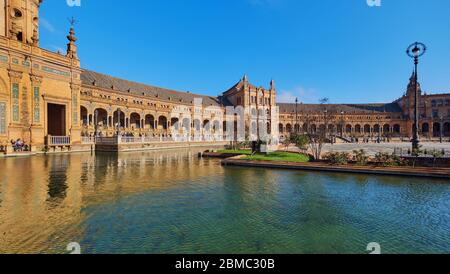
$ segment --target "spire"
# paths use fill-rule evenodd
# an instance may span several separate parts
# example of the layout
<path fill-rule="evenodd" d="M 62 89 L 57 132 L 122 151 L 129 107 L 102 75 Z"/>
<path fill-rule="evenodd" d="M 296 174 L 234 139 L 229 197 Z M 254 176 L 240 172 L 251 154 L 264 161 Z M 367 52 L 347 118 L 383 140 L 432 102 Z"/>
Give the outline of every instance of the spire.
<path fill-rule="evenodd" d="M 71 26 L 68 37 L 66 38 L 70 41 L 69 42 L 67 45 L 67 57 L 75 59 L 78 59 L 77 52 L 77 47 L 75 44 L 75 43 L 77 40 L 74 29 L 75 20 L 76 19 L 72 18 L 68 20 L 70 21 Z"/>
<path fill-rule="evenodd" d="M 247 74 L 244 74 L 243 79 L 242 79 L 244 82 L 248 82 L 248 79 Z"/>
<path fill-rule="evenodd" d="M 415 72 L 413 69 L 412 74 L 409 80 L 411 81 L 409 82 L 414 82 L 415 80 Z"/>
<path fill-rule="evenodd" d="M 275 90 L 275 83 L 273 79 L 272 79 L 270 83 L 270 88 L 272 91 Z"/>
<path fill-rule="evenodd" d="M 415 71 L 413 70 L 411 77 L 410 77 L 407 89 L 406 95 L 414 94 L 415 85 L 416 77 Z M 420 95 L 422 93 L 420 84 L 418 81 L 417 86 L 417 91 Z"/>

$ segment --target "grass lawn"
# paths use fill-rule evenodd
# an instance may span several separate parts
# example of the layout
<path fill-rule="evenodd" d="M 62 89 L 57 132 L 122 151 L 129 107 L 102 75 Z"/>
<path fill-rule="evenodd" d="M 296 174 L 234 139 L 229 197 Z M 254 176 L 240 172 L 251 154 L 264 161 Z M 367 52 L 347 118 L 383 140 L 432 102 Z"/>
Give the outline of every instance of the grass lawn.
<path fill-rule="evenodd" d="M 250 150 L 219 150 L 216 152 L 221 153 L 229 154 L 244 155 L 251 155 L 252 153 L 252 151 Z"/>
<path fill-rule="evenodd" d="M 295 162 L 299 162 L 301 163 L 310 161 L 309 156 L 302 154 L 293 153 L 285 152 L 273 152 L 275 153 L 263 154 L 259 154 L 252 156 L 251 155 L 244 158 L 243 159 L 243 160 L 264 161 L 276 161 Z"/>

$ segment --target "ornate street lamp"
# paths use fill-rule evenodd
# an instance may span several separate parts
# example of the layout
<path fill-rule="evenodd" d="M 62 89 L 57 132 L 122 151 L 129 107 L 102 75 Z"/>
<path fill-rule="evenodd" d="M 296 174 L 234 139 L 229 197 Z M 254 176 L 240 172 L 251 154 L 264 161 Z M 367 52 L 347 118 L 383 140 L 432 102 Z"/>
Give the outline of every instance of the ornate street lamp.
<path fill-rule="evenodd" d="M 119 107 L 117 110 L 118 123 L 117 124 L 117 133 L 118 137 L 120 135 L 121 127 L 122 126 L 121 123 L 121 110 Z"/>
<path fill-rule="evenodd" d="M 295 134 L 298 134 L 298 126 L 297 128 L 298 122 L 298 98 L 296 98 L 295 101 L 295 116 L 296 114 L 295 121 L 294 130 Z"/>
<path fill-rule="evenodd" d="M 95 110 L 94 115 L 94 137 L 97 137 L 98 135 L 98 110 Z"/>
<path fill-rule="evenodd" d="M 443 128 L 444 124 L 443 123 L 444 118 L 441 114 L 440 119 L 440 143 L 443 143 Z"/>
<path fill-rule="evenodd" d="M 415 42 L 408 47 L 407 52 L 408 56 L 414 59 L 415 71 L 414 75 L 415 79 L 415 88 L 414 111 L 414 117 L 413 134 L 412 145 L 413 151 L 418 151 L 420 142 L 419 139 L 419 135 L 418 131 L 419 125 L 419 103 L 420 97 L 419 99 L 420 94 L 418 92 L 418 71 L 419 57 L 423 56 L 428 48 L 424 44 L 419 42 Z"/>

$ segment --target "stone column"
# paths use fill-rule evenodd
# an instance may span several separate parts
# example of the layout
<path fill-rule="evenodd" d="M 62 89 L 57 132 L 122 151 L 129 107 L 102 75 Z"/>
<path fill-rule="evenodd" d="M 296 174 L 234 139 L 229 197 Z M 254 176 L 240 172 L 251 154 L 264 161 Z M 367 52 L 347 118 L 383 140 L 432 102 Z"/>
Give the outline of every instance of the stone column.
<path fill-rule="evenodd" d="M 8 138 L 11 139 L 16 140 L 20 138 L 23 139 L 22 133 L 23 127 L 19 124 L 21 123 L 20 106 L 20 93 L 23 73 L 19 71 L 9 70 L 10 84 L 10 89 L 11 89 L 10 93 L 11 95 L 10 100 L 10 104 L 11 108 L 10 115 L 9 135 Z"/>
<path fill-rule="evenodd" d="M 31 84 L 32 88 L 32 115 L 31 122 L 32 120 L 30 131 L 30 145 L 31 151 L 36 151 L 38 146 L 43 146 L 45 143 L 45 132 L 44 123 L 42 122 L 43 116 L 43 108 L 45 107 L 42 103 L 42 93 L 41 86 L 43 77 L 35 75 L 30 75 Z"/>

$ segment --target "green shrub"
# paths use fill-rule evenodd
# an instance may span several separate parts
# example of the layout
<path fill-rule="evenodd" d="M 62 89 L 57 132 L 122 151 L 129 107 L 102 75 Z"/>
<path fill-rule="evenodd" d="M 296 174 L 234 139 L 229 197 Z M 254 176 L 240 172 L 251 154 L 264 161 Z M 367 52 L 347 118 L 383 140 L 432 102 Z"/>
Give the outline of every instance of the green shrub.
<path fill-rule="evenodd" d="M 328 161 L 333 165 L 344 165 L 348 164 L 350 157 L 349 153 L 343 152 L 329 152 L 331 153 L 327 153 L 324 157 L 324 159 Z"/>
<path fill-rule="evenodd" d="M 361 150 L 354 150 L 353 152 L 354 156 L 353 158 L 357 165 L 363 166 L 367 165 L 369 158 L 366 153 L 363 149 L 359 149 Z"/>
<path fill-rule="evenodd" d="M 392 166 L 398 166 L 403 165 L 403 163 L 402 159 L 398 156 L 394 154 L 385 153 L 379 152 L 381 153 L 377 153 L 375 157 L 375 162 L 376 160 L 377 164 L 385 167 Z"/>

